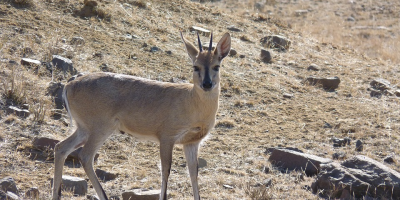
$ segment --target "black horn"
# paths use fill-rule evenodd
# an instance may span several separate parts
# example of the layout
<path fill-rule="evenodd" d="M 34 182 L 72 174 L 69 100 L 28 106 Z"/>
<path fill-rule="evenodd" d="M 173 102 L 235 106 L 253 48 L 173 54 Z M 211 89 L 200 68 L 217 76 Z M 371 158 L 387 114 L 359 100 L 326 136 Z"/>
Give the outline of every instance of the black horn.
<path fill-rule="evenodd" d="M 200 52 L 202 52 L 202 47 L 199 35 L 198 31 L 197 33 L 198 39 L 198 43 Z"/>
<path fill-rule="evenodd" d="M 212 42 L 213 34 L 211 31 L 211 34 L 209 46 L 208 51 L 211 52 L 212 48 Z"/>

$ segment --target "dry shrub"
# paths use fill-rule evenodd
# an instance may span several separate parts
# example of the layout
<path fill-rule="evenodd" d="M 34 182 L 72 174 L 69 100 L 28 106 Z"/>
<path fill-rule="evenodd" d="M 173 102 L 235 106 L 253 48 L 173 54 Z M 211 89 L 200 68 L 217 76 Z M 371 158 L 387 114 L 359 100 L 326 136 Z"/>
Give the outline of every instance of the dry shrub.
<path fill-rule="evenodd" d="M 26 101 L 26 91 L 25 82 L 23 77 L 22 72 L 14 67 L 12 67 L 11 73 L 9 76 L 5 76 L 2 80 L 3 90 L 4 88 L 4 94 L 5 98 L 11 101 L 15 104 L 20 105 L 25 103 Z"/>

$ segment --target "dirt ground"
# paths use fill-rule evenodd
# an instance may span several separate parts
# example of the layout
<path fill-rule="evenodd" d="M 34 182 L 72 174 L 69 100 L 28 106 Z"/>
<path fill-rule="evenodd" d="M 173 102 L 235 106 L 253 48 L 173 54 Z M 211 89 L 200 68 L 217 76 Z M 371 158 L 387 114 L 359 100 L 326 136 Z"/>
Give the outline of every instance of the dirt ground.
<path fill-rule="evenodd" d="M 32 156 L 32 139 L 41 135 L 61 140 L 70 135 L 69 122 L 64 109 L 61 119 L 54 118 L 55 106 L 47 88 L 54 82 L 66 83 L 71 75 L 56 71 L 50 72 L 44 63 L 49 63 L 55 54 L 71 59 L 78 72 L 96 72 L 104 70 L 163 81 L 191 81 L 192 67 L 179 34 L 180 29 L 188 40 L 196 41 L 195 33 L 189 30 L 192 25 L 212 30 L 217 41 L 226 32 L 230 32 L 232 37 L 232 47 L 238 53 L 224 59 L 221 69 L 221 92 L 217 123 L 207 140 L 203 142 L 199 156 L 207 161 L 207 166 L 199 170 L 200 195 L 204 199 L 321 199 L 318 195 L 312 193 L 309 188 L 315 177 L 306 177 L 303 172 L 282 172 L 269 163 L 266 149 L 272 147 L 291 147 L 298 148 L 305 152 L 330 159 L 334 153 L 343 152 L 349 157 L 361 154 L 380 161 L 391 155 L 398 161 L 400 150 L 400 127 L 399 98 L 394 94 L 384 94 L 379 97 L 371 97 L 370 82 L 378 77 L 389 81 L 393 91 L 399 90 L 399 65 L 400 2 L 392 0 L 382 2 L 362 1 L 252 1 L 236 1 L 230 0 L 199 2 L 179 0 L 168 1 L 116 0 L 83 1 L 79 0 L 60 1 L 46 0 L 0 0 L 0 179 L 9 176 L 14 178 L 22 197 L 29 188 L 36 187 L 40 190 L 40 199 L 50 199 L 54 165 L 51 152 L 44 158 Z M 161 180 L 158 144 L 137 140 L 124 134 L 115 133 L 99 151 L 100 155 L 94 167 L 118 174 L 118 179 L 102 183 L 108 196 L 121 196 L 122 192 L 136 188 L 159 189 Z M 175 146 L 172 169 L 168 188 L 168 199 L 192 199 L 192 190 L 181 146 Z M 259 41 L 268 35 L 280 35 L 289 39 L 292 45 L 286 50 L 267 49 L 272 53 L 272 62 L 264 63 L 260 57 L 260 50 L 265 49 Z M 308 76 L 327 77 L 339 77 L 341 81 L 338 89 L 328 90 L 307 84 L 305 80 Z M 21 108 L 28 104 L 30 116 L 25 118 L 10 114 L 5 110 L 12 105 Z M 81 167 L 64 166 L 64 174 L 88 179 Z M 333 137 L 341 138 L 348 137 L 352 139 L 352 145 L 344 147 L 333 147 Z M 37 66 L 20 66 L 21 57 L 39 60 L 44 64 Z M 363 140 L 364 150 L 360 152 L 355 151 L 355 140 Z M 65 199 L 85 199 L 67 193 L 63 193 Z M 400 172 L 400 162 L 386 165 Z M 270 179 L 273 183 L 268 187 L 258 186 Z M 306 70 L 311 65 L 319 66 L 319 71 Z M 82 37 L 84 42 L 74 43 L 73 37 Z M 89 187 L 89 194 L 95 194 L 94 188 Z M 201 36 L 202 41 L 207 41 L 209 37 Z M 283 94 L 290 94 L 292 98 L 286 98 Z M 240 30 L 231 31 L 232 26 Z M 150 50 L 157 46 L 157 51 Z"/>

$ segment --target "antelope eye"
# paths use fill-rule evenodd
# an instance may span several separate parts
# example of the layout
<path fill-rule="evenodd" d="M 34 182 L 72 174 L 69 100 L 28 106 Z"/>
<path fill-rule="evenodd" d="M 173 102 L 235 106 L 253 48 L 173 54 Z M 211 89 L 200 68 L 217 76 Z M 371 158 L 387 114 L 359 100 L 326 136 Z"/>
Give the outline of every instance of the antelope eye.
<path fill-rule="evenodd" d="M 220 66 L 219 65 L 215 65 L 217 66 L 214 66 L 213 70 L 215 71 L 219 71 Z"/>
<path fill-rule="evenodd" d="M 200 71 L 200 68 L 198 66 L 194 66 L 193 69 L 194 67 L 194 71 L 197 71 L 195 72 Z"/>

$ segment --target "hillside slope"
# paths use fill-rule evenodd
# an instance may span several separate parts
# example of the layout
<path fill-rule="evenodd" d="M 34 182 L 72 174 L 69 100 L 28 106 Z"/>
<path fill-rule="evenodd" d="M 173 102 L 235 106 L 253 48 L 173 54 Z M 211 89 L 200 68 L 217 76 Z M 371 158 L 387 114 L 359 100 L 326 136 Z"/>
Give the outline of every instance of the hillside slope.
<path fill-rule="evenodd" d="M 35 59 L 48 64 L 54 54 L 70 58 L 78 72 L 110 71 L 164 81 L 191 81 L 192 68 L 179 35 L 180 29 L 188 40 L 195 42 L 196 38 L 190 27 L 197 26 L 212 30 L 217 41 L 226 32 L 230 32 L 232 37 L 232 48 L 237 51 L 237 55 L 226 57 L 221 68 L 222 90 L 216 127 L 201 148 L 200 157 L 207 161 L 207 166 L 199 170 L 200 193 L 203 199 L 250 199 L 261 192 L 265 199 L 318 199 L 307 189 L 314 177 L 303 177 L 301 172 L 282 173 L 270 164 L 265 149 L 272 147 L 294 147 L 309 153 L 328 158 L 337 152 L 344 152 L 349 157 L 360 154 L 379 160 L 389 155 L 394 155 L 396 159 L 400 153 L 400 129 L 399 96 L 383 95 L 379 98 L 370 96 L 370 83 L 373 79 L 382 78 L 390 82 L 394 92 L 398 88 L 399 80 L 398 73 L 399 65 L 360 54 L 350 46 L 320 41 L 312 36 L 292 30 L 287 22 L 275 15 L 271 16 L 251 10 L 242 13 L 228 12 L 218 3 L 210 2 L 206 4 L 180 0 L 166 1 L 105 0 L 85 4 L 79 0 L 61 1 L 27 1 L 0 1 L 0 94 L 0 179 L 9 176 L 14 178 L 21 193 L 32 187 L 38 187 L 41 199 L 49 199 L 53 166 L 51 152 L 48 158 L 33 157 L 31 140 L 35 137 L 44 136 L 62 140 L 70 134 L 65 110 L 61 119 L 54 118 L 55 106 L 47 88 L 55 82 L 66 83 L 71 75 L 56 71 L 52 74 L 46 66 L 24 66 L 19 64 L 23 57 Z M 122 191 L 138 188 L 160 189 L 160 178 L 158 144 L 136 140 L 126 135 L 114 134 L 99 151 L 100 156 L 95 164 L 96 168 L 119 174 L 116 180 L 102 183 L 108 196 L 121 195 Z M 181 146 L 174 148 L 174 159 L 169 184 L 169 199 L 192 199 L 191 187 Z M 268 35 L 281 35 L 291 40 L 291 47 L 285 51 L 267 49 L 274 55 L 271 63 L 262 62 L 260 52 L 263 47 L 259 40 Z M 305 83 L 308 76 L 329 77 L 338 76 L 341 81 L 339 88 L 331 91 Z M 330 139 L 334 138 L 350 137 L 353 141 L 362 140 L 365 146 L 364 152 L 356 152 L 353 145 L 335 149 Z M 31 114 L 27 119 L 7 112 L 9 106 L 23 107 L 28 103 Z M 64 174 L 87 178 L 82 168 L 64 166 Z M 270 188 L 256 187 L 269 179 L 273 180 Z M 395 163 L 388 166 L 400 172 L 400 163 Z M 312 64 L 318 66 L 320 71 L 306 70 Z M 68 198 L 85 199 L 64 193 Z M 74 37 L 82 38 L 84 42 L 76 43 Z M 238 28 L 239 32 L 228 30 L 231 26 Z M 283 97 L 285 93 L 292 95 L 291 99 Z M 209 37 L 201 36 L 203 42 L 207 41 Z M 95 194 L 94 190 L 90 187 L 89 194 Z"/>

